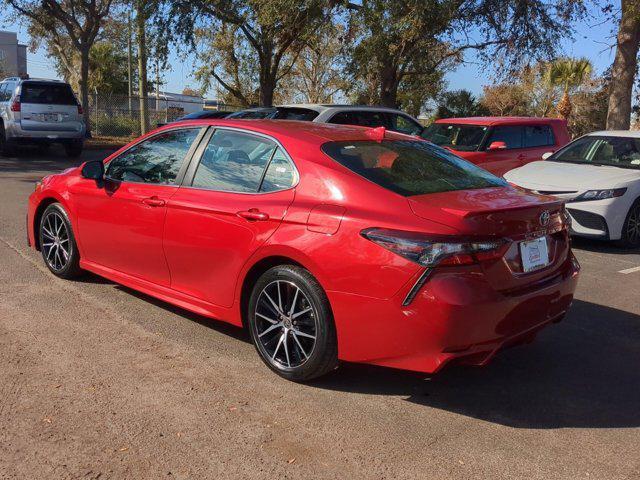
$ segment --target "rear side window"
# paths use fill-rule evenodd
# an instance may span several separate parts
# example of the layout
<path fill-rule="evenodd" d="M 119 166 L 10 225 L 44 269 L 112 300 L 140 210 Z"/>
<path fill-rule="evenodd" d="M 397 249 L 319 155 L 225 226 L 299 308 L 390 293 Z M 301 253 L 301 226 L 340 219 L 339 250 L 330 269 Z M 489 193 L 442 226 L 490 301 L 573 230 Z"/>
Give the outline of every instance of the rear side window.
<path fill-rule="evenodd" d="M 524 126 L 524 147 L 531 147 L 550 146 L 555 144 L 554 136 L 551 127 L 548 125 L 536 125 L 532 126 Z"/>
<path fill-rule="evenodd" d="M 70 86 L 62 83 L 58 84 L 33 82 L 26 82 L 22 84 L 20 98 L 22 103 L 31 104 L 73 105 L 78 104 Z"/>
<path fill-rule="evenodd" d="M 322 150 L 339 163 L 368 180 L 403 196 L 408 196 L 449 191 L 507 186 L 505 181 L 439 147 L 428 142 L 415 140 L 386 140 L 381 142 L 369 141 L 341 142 L 331 142 L 323 145 Z"/>
<path fill-rule="evenodd" d="M 347 111 L 336 113 L 329 121 L 329 123 L 337 124 L 373 127 L 378 127 L 382 126 L 391 129 L 385 112 L 367 111 Z"/>
<path fill-rule="evenodd" d="M 246 193 L 258 192 L 265 168 L 272 157 L 276 149 L 275 143 L 263 137 L 246 133 L 220 129 L 215 131 L 203 154 L 191 186 L 219 191 Z"/>
<path fill-rule="evenodd" d="M 318 116 L 318 112 L 310 109 L 293 107 L 281 107 L 277 109 L 277 113 L 271 118 L 278 119 L 293 120 L 308 121 L 312 121 Z"/>
<path fill-rule="evenodd" d="M 260 192 L 271 192 L 290 188 L 296 184 L 298 178 L 297 173 L 292 164 L 281 149 L 277 148 L 268 166 L 260 187 Z"/>
<path fill-rule="evenodd" d="M 493 129 L 488 141 L 487 146 L 494 142 L 504 142 L 507 149 L 517 149 L 523 147 L 523 126 L 498 126 Z"/>
<path fill-rule="evenodd" d="M 162 184 L 173 184 L 191 146 L 200 132 L 200 128 L 190 128 L 177 130 L 161 133 L 139 143 L 111 161 L 108 166 L 106 176 L 113 180 L 128 182 Z"/>

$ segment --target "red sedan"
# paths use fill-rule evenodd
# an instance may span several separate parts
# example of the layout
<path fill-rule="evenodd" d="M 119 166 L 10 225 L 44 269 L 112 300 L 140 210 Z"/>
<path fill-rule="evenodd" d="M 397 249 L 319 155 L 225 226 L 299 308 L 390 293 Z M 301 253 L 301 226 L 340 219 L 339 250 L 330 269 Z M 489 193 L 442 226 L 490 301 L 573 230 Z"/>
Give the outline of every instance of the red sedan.
<path fill-rule="evenodd" d="M 199 120 L 172 124 L 136 140 L 103 161 L 91 162 L 42 179 L 28 201 L 28 239 L 54 274 L 67 279 L 86 270 L 197 313 L 248 328 L 259 355 L 268 366 L 283 377 L 300 381 L 316 377 L 336 368 L 339 359 L 434 373 L 451 360 L 484 365 L 500 348 L 531 340 L 542 327 L 563 317 L 571 304 L 580 268 L 571 251 L 564 205 L 556 199 L 525 193 L 446 150 L 415 137 L 375 129 L 288 121 Z"/>

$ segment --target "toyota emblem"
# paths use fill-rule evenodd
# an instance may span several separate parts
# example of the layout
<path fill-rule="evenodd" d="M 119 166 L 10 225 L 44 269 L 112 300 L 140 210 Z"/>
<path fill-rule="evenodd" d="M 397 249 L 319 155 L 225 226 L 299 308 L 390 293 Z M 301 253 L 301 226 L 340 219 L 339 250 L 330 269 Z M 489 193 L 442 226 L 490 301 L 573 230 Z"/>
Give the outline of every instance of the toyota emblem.
<path fill-rule="evenodd" d="M 539 220 L 541 226 L 547 226 L 549 223 L 550 219 L 550 215 L 549 211 L 545 211 L 540 215 Z"/>

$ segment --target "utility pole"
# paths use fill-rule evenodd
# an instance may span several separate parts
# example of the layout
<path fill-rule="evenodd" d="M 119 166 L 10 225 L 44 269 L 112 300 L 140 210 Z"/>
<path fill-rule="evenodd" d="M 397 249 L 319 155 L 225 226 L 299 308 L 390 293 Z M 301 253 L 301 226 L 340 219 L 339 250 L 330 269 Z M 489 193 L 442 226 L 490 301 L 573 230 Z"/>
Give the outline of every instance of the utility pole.
<path fill-rule="evenodd" d="M 156 79 L 156 111 L 160 111 L 160 73 L 159 62 L 157 58 L 156 59 L 155 65 Z"/>
<path fill-rule="evenodd" d="M 132 64 L 132 38 L 131 17 L 131 13 L 129 10 L 128 14 L 127 27 L 127 55 L 128 77 L 128 101 L 129 115 L 133 114 L 132 113 L 133 82 L 132 75 L 133 71 Z"/>
<path fill-rule="evenodd" d="M 139 89 L 138 89 L 140 108 L 140 121 L 141 133 L 144 134 L 149 130 L 149 121 L 147 97 L 147 66 L 146 43 L 146 23 L 145 0 L 136 0 L 136 21 L 138 52 L 138 73 Z"/>

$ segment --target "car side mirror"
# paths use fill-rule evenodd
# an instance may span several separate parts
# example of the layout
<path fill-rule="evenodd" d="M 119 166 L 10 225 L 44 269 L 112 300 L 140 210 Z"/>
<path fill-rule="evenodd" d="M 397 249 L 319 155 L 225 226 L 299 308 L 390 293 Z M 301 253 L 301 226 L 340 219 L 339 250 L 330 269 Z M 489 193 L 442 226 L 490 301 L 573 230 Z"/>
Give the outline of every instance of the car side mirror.
<path fill-rule="evenodd" d="M 81 172 L 82 177 L 99 181 L 103 180 L 105 171 L 103 162 L 99 160 L 95 161 L 89 161 L 85 163 L 82 167 Z"/>
<path fill-rule="evenodd" d="M 541 156 L 542 160 L 546 160 L 547 159 L 552 155 L 553 155 L 554 152 L 547 152 L 545 153 Z"/>
<path fill-rule="evenodd" d="M 505 142 L 501 141 L 494 141 L 489 145 L 488 149 L 489 151 L 502 150 L 507 149 L 507 146 Z"/>

